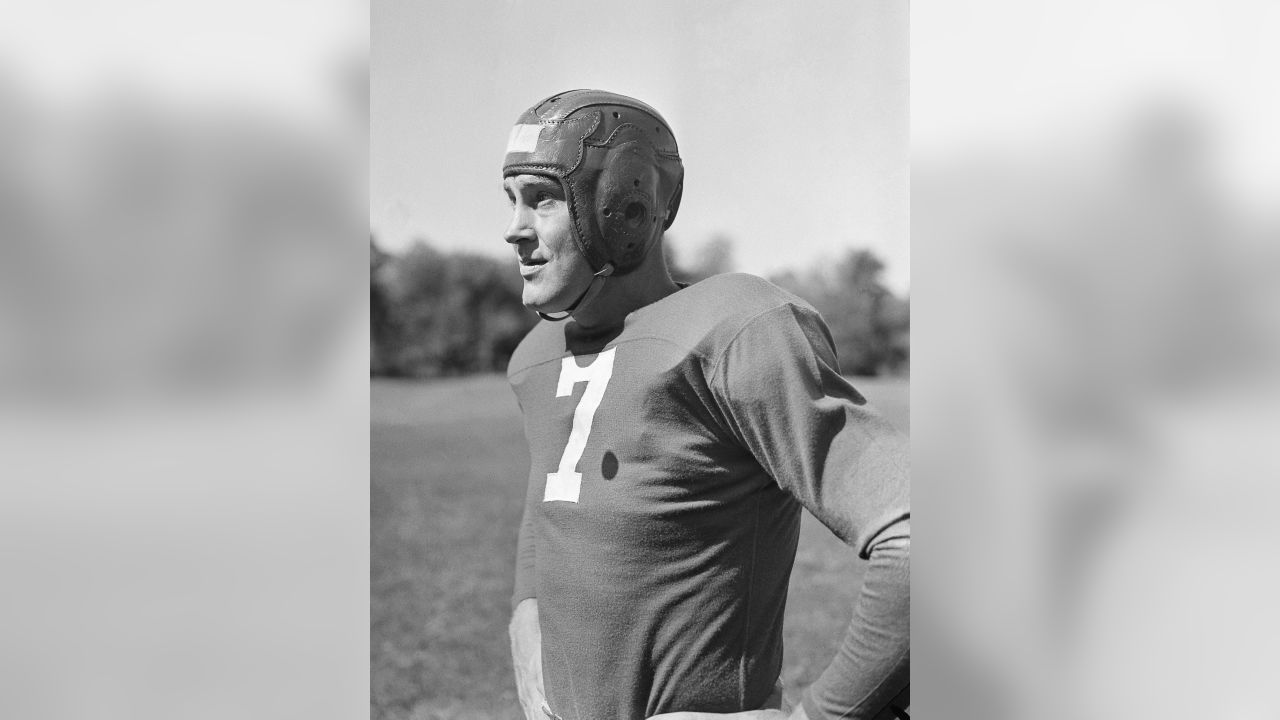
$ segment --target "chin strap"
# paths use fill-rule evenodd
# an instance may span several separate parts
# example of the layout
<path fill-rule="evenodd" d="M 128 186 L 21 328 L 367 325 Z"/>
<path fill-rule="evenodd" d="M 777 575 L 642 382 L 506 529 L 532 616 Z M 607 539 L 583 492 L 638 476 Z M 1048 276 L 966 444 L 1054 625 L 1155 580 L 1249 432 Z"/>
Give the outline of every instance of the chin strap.
<path fill-rule="evenodd" d="M 566 320 L 576 311 L 585 306 L 596 297 L 603 287 L 605 279 L 613 274 L 615 268 L 612 263 L 607 263 L 601 270 L 595 273 L 591 282 L 586 290 L 566 310 L 554 314 L 550 314 L 537 311 L 538 315 L 545 320 L 555 322 Z"/>

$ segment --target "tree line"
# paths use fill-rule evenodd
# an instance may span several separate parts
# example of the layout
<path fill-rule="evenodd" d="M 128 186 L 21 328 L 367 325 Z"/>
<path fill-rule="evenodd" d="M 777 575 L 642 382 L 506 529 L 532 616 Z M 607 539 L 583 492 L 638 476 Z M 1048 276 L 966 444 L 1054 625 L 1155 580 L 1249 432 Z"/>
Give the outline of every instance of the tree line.
<path fill-rule="evenodd" d="M 442 251 L 420 241 L 395 254 L 381 250 L 370 238 L 371 375 L 375 376 L 426 378 L 503 370 L 521 339 L 537 321 L 537 316 L 521 304 L 521 280 L 512 260 L 500 260 L 487 255 Z M 848 250 L 836 263 L 821 263 L 805 272 L 787 271 L 767 278 L 817 307 L 831 330 L 842 372 L 852 375 L 905 374 L 909 365 L 909 300 L 896 296 L 882 285 L 883 262 L 867 249 Z M 734 269 L 732 242 L 719 236 L 702 246 L 688 261 L 680 261 L 664 243 L 668 265 L 675 280 L 691 283 Z"/>

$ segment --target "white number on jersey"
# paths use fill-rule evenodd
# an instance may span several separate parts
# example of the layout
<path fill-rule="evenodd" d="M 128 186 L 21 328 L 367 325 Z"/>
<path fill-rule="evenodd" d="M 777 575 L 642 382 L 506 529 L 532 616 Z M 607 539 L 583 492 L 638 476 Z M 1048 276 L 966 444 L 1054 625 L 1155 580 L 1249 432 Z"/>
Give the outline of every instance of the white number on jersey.
<path fill-rule="evenodd" d="M 575 384 L 585 381 L 587 385 L 575 410 L 571 432 L 557 471 L 548 474 L 543 501 L 559 501 L 578 502 L 582 477 L 576 468 L 584 452 L 594 417 L 612 374 L 615 348 L 611 348 L 597 355 L 596 360 L 586 367 L 579 367 L 574 357 L 564 357 L 557 386 L 556 397 L 571 396 Z"/>

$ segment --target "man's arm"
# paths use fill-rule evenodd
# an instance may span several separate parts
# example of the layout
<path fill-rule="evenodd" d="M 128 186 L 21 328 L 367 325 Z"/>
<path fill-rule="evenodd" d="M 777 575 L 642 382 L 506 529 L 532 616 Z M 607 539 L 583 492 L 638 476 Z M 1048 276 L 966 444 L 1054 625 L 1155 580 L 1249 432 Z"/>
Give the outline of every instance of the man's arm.
<path fill-rule="evenodd" d="M 870 562 L 844 641 L 833 661 L 805 695 L 800 711 L 813 720 L 832 718 L 867 719 L 885 717 L 886 706 L 909 682 L 909 447 L 905 436 L 867 406 L 866 401 L 840 374 L 829 330 L 813 310 L 794 304 L 758 316 L 739 332 L 710 371 L 711 386 L 735 436 L 748 448 L 772 478 L 859 555 Z"/>
<path fill-rule="evenodd" d="M 513 611 L 524 600 L 536 597 L 537 574 L 536 553 L 537 549 L 535 519 L 541 499 L 542 490 L 530 482 L 526 491 L 526 501 L 518 536 L 514 585 L 512 600 Z"/>
<path fill-rule="evenodd" d="M 841 646 L 829 666 L 804 695 L 802 702 L 809 718 L 849 718 L 853 720 L 896 717 L 887 706 L 909 685 L 910 613 L 910 524 L 908 519 L 893 525 L 876 538 L 870 552 L 870 561 L 856 602 L 853 616 Z"/>
<path fill-rule="evenodd" d="M 536 538 L 534 520 L 540 498 L 540 489 L 530 482 L 526 494 L 526 503 L 519 534 L 516 558 L 515 585 L 513 595 L 513 615 L 509 628 L 513 665 L 518 695 L 526 720 L 547 720 L 541 657 L 541 636 L 536 593 Z"/>
<path fill-rule="evenodd" d="M 910 537 L 909 521 L 903 521 L 886 530 L 873 544 L 870 562 L 844 640 L 835 657 L 815 683 L 810 687 L 789 717 L 780 710 L 762 710 L 728 714 L 680 712 L 655 716 L 649 720 L 818 720 L 825 718 L 846 718 L 850 720 L 890 720 L 901 717 L 895 710 L 905 710 L 895 701 L 909 685 L 909 559 Z"/>
<path fill-rule="evenodd" d="M 515 609 L 509 628 L 514 669 L 518 695 L 526 720 L 547 720 L 545 698 L 542 674 L 540 625 L 536 598 L 529 598 L 520 602 Z"/>

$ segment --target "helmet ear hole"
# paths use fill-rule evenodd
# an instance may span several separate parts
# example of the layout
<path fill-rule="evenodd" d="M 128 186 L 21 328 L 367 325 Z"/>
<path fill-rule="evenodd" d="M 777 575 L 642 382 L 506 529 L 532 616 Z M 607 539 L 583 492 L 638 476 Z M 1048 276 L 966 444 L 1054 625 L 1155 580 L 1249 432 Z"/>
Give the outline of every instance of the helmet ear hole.
<path fill-rule="evenodd" d="M 665 229 L 669 228 L 674 221 L 679 208 L 682 197 L 683 185 L 681 181 L 677 186 L 668 204 L 664 220 L 663 227 Z"/>
<path fill-rule="evenodd" d="M 646 208 L 641 202 L 633 202 L 627 205 L 625 212 L 625 219 L 628 224 L 634 226 L 641 224 L 646 216 Z"/>

